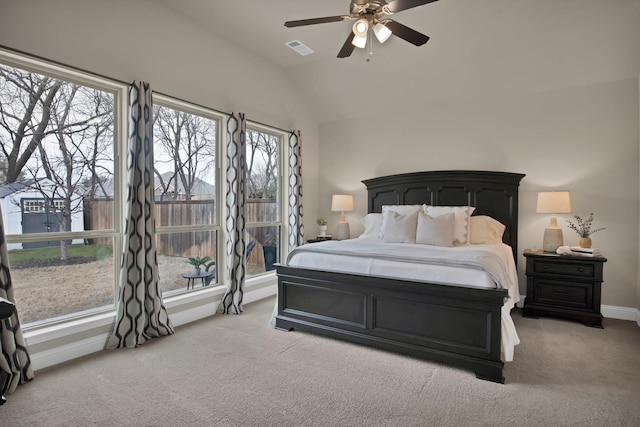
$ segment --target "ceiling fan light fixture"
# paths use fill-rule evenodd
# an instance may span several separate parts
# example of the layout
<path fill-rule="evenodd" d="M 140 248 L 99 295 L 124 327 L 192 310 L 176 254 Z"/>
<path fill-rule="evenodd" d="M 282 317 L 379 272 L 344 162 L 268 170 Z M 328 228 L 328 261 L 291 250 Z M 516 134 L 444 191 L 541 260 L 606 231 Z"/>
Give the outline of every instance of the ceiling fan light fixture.
<path fill-rule="evenodd" d="M 353 38 L 352 43 L 353 45 L 359 48 L 364 48 L 366 47 L 367 39 L 366 34 L 365 36 L 361 36 L 357 35 Z"/>
<path fill-rule="evenodd" d="M 352 30 L 356 37 L 363 37 L 366 39 L 367 32 L 369 28 L 369 24 L 368 20 L 364 18 L 359 18 L 353 25 Z"/>
<path fill-rule="evenodd" d="M 388 40 L 388 38 L 392 35 L 392 31 L 384 24 L 380 22 L 379 22 L 374 26 L 373 30 L 375 35 L 377 39 L 380 43 L 383 43 Z"/>

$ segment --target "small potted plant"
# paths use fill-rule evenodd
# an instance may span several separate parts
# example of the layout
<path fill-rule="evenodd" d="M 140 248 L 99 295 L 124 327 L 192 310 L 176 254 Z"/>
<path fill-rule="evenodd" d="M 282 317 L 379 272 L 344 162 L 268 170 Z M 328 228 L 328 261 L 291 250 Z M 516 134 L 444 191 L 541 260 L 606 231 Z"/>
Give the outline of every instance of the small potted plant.
<path fill-rule="evenodd" d="M 586 219 L 584 219 L 578 215 L 574 215 L 575 222 L 571 220 L 567 219 L 568 226 L 580 236 L 579 242 L 579 246 L 585 248 L 591 248 L 591 243 L 590 235 L 598 231 L 604 230 L 606 228 L 598 228 L 596 229 L 592 228 L 593 218 L 594 213 L 590 213 L 589 217 Z"/>
<path fill-rule="evenodd" d="M 202 257 L 196 256 L 194 257 L 189 257 L 187 260 L 188 263 L 194 266 L 195 272 L 198 276 L 201 272 L 201 266 L 206 265 L 210 260 L 211 262 L 211 258 L 208 256 Z"/>
<path fill-rule="evenodd" d="M 327 227 L 327 220 L 323 218 L 319 218 L 317 221 L 317 223 L 319 227 L 319 234 L 320 236 L 324 236 L 326 235 Z"/>

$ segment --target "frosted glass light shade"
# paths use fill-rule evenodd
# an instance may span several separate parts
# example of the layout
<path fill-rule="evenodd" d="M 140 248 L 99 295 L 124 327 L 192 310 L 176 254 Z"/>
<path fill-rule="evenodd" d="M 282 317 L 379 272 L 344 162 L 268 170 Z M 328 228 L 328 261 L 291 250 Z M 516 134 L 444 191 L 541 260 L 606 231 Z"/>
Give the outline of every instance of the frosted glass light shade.
<path fill-rule="evenodd" d="M 380 43 L 384 43 L 392 34 L 391 30 L 383 24 L 382 23 L 378 23 L 374 26 L 373 30 L 376 37 Z"/>
<path fill-rule="evenodd" d="M 352 42 L 353 45 L 359 48 L 365 48 L 366 46 L 367 38 L 363 36 L 364 37 L 359 36 L 355 36 Z"/>
<path fill-rule="evenodd" d="M 367 20 L 363 18 L 362 18 L 360 19 L 359 19 L 354 23 L 352 28 L 353 32 L 356 36 L 365 37 L 366 39 L 367 32 L 369 28 L 369 24 Z"/>

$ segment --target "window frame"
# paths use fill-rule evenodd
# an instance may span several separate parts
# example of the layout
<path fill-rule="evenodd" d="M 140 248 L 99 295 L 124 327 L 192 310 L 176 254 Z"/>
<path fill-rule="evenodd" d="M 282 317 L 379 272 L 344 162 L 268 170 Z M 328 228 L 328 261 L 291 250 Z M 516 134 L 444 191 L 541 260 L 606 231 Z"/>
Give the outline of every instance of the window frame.
<path fill-rule="evenodd" d="M 216 130 L 216 144 L 215 151 L 216 161 L 214 174 L 215 178 L 215 193 L 214 197 L 215 209 L 215 221 L 211 224 L 203 224 L 172 226 L 157 226 L 156 231 L 157 235 L 165 234 L 195 232 L 213 232 L 216 237 L 216 252 L 215 261 L 219 276 L 226 264 L 226 256 L 223 243 L 225 238 L 222 224 L 224 224 L 222 212 L 224 207 L 223 198 L 223 189 L 225 185 L 222 180 L 221 165 L 223 157 L 224 135 L 226 135 L 226 121 L 228 116 L 208 108 L 159 93 L 153 91 L 153 104 L 167 108 L 173 109 L 217 121 Z M 224 285 L 218 276 L 212 288 Z M 187 292 L 173 292 L 165 298 L 171 298 Z M 196 291 L 202 289 L 197 286 Z"/>
<path fill-rule="evenodd" d="M 246 222 L 244 228 L 278 226 L 280 231 L 279 236 L 278 256 L 281 261 L 283 257 L 286 253 L 284 249 L 288 247 L 288 213 L 286 201 L 288 197 L 286 193 L 287 186 L 285 186 L 285 169 L 289 163 L 284 159 L 288 158 L 288 132 L 271 126 L 247 120 L 245 129 L 270 134 L 279 138 L 278 157 L 278 192 L 279 198 L 278 202 L 279 221 L 255 222 Z M 248 279 L 256 278 L 267 275 L 275 275 L 275 270 L 247 276 Z"/>
<path fill-rule="evenodd" d="M 113 96 L 113 169 L 113 197 L 114 201 L 113 212 L 113 228 L 109 229 L 39 233 L 17 234 L 6 234 L 6 243 L 28 243 L 58 240 L 72 240 L 103 238 L 111 239 L 113 243 L 113 300 L 112 305 L 90 309 L 48 319 L 40 320 L 21 325 L 24 331 L 31 331 L 66 323 L 114 311 L 117 303 L 119 282 L 120 259 L 122 254 L 123 212 L 124 183 L 125 179 L 123 175 L 126 170 L 126 159 L 122 154 L 126 149 L 127 140 L 128 96 L 128 85 L 124 83 L 42 59 L 37 58 L 0 48 L 0 63 L 29 72 L 43 75 L 109 93 Z"/>

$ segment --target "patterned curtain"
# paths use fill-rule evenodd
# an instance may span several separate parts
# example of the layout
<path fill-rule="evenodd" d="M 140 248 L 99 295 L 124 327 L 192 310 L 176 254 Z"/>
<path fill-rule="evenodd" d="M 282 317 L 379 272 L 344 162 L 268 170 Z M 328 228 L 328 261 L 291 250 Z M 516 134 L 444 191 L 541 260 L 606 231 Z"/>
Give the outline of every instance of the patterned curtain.
<path fill-rule="evenodd" d="M 305 243 L 304 242 L 303 211 L 302 200 L 302 164 L 301 141 L 301 131 L 291 131 L 289 137 L 289 168 L 288 191 L 288 205 L 289 209 L 288 230 L 289 250 Z"/>
<path fill-rule="evenodd" d="M 130 114 L 128 126 L 129 134 L 127 160 L 127 198 L 124 208 L 125 227 L 122 258 L 119 277 L 120 281 L 116 323 L 112 332 L 107 341 L 106 348 L 136 347 L 151 338 L 173 334 L 174 331 L 163 303 L 159 285 L 159 280 L 155 234 L 155 219 L 153 178 L 152 93 L 148 83 L 134 83 L 129 86 L 129 108 Z"/>
<path fill-rule="evenodd" d="M 6 392 L 14 392 L 18 385 L 30 380 L 34 377 L 30 358 L 20 325 L 17 307 L 13 314 L 6 319 L 0 320 L 0 396 Z M 0 213 L 0 296 L 15 303 L 13 291 L 3 220 L 1 210 Z"/>
<path fill-rule="evenodd" d="M 240 113 L 236 115 L 232 113 L 227 121 L 227 162 L 226 179 L 227 183 L 226 204 L 227 211 L 226 224 L 226 229 L 228 237 L 226 250 L 228 263 L 227 270 L 227 289 L 222 301 L 219 311 L 225 314 L 238 314 L 243 311 L 242 304 L 246 271 L 245 207 L 246 197 L 246 123 L 244 114 Z"/>

